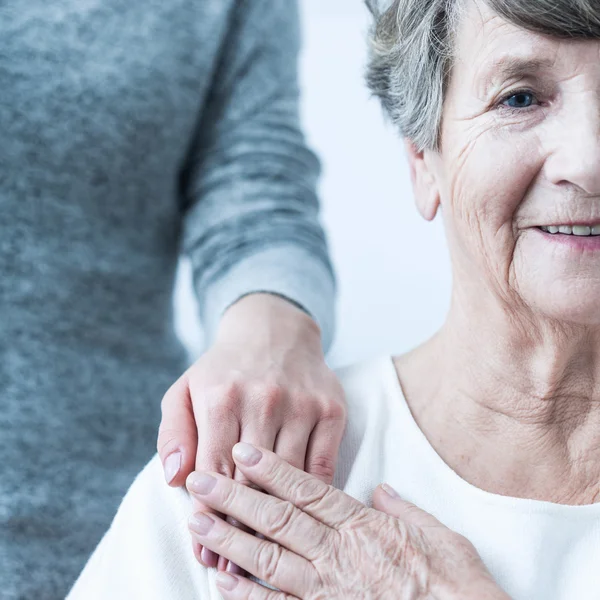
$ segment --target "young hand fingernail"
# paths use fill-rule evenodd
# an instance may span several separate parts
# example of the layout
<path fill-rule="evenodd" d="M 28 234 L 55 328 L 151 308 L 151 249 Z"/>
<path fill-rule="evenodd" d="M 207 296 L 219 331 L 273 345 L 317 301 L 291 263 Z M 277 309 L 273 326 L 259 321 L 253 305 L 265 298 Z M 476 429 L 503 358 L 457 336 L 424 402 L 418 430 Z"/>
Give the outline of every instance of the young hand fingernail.
<path fill-rule="evenodd" d="M 168 484 L 170 484 L 179 472 L 181 467 L 182 456 L 180 452 L 174 452 L 166 458 L 164 465 L 165 478 Z"/>
<path fill-rule="evenodd" d="M 190 528 L 195 532 L 200 535 L 206 535 L 210 531 L 214 524 L 214 520 L 207 515 L 202 513 L 199 513 L 192 516 L 189 522 Z"/>
<path fill-rule="evenodd" d="M 233 575 L 238 575 L 242 576 L 245 574 L 243 569 L 236 564 L 230 561 L 227 567 L 227 572 Z"/>
<path fill-rule="evenodd" d="M 218 555 L 212 551 L 205 547 L 202 548 L 201 554 L 201 558 L 204 563 L 207 567 L 214 568 L 217 566 L 218 560 Z"/>
<path fill-rule="evenodd" d="M 238 582 L 238 578 L 226 572 L 219 572 L 216 577 L 216 584 L 220 587 L 226 590 L 231 591 L 237 586 Z"/>
<path fill-rule="evenodd" d="M 262 459 L 262 453 L 258 449 L 251 445 L 243 442 L 239 442 L 233 448 L 233 457 L 245 466 L 254 466 Z"/>
<path fill-rule="evenodd" d="M 188 489 L 198 494 L 204 495 L 210 493 L 215 486 L 217 482 L 216 478 L 204 473 L 194 473 L 189 477 L 187 484 Z"/>

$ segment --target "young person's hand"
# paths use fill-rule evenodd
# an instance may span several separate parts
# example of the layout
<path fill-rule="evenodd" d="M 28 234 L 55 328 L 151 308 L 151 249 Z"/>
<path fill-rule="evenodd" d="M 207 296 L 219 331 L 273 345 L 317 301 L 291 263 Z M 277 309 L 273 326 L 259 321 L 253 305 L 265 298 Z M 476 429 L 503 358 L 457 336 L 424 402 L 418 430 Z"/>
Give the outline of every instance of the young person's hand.
<path fill-rule="evenodd" d="M 284 299 L 269 294 L 254 294 L 237 301 L 224 315 L 214 344 L 168 391 L 162 402 L 162 416 L 157 445 L 168 483 L 173 486 L 184 485 L 186 478 L 193 469 L 214 471 L 242 483 L 248 482 L 231 458 L 232 447 L 239 441 L 247 442 L 272 450 L 284 460 L 327 483 L 331 482 L 346 421 L 346 407 L 342 388 L 334 374 L 325 363 L 318 326 L 308 315 Z M 209 567 L 217 566 L 218 555 L 195 543 L 194 550 L 199 561 Z M 228 564 L 222 558 L 218 566 L 222 571 Z M 207 508 L 198 503 L 196 509 Z M 233 572 L 240 571 L 232 564 Z"/>

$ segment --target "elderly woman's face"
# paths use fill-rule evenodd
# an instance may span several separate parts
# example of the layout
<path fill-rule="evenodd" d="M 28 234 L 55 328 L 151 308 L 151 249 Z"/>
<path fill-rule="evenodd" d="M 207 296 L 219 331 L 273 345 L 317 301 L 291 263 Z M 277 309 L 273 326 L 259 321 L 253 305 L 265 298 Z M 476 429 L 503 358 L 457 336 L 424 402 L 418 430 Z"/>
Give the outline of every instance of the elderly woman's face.
<path fill-rule="evenodd" d="M 587 324 L 600 323 L 600 238 L 587 235 L 591 232 L 600 234 L 600 41 L 565 41 L 531 33 L 504 21 L 483 4 L 473 2 L 464 18 L 457 39 L 457 58 L 445 100 L 440 152 L 425 152 L 417 191 L 422 208 L 431 215 L 440 200 L 444 213 L 453 262 L 460 276 L 484 278 L 493 291 L 511 305 L 518 304 L 558 319 Z M 559 226 L 564 233 L 554 233 Z"/>

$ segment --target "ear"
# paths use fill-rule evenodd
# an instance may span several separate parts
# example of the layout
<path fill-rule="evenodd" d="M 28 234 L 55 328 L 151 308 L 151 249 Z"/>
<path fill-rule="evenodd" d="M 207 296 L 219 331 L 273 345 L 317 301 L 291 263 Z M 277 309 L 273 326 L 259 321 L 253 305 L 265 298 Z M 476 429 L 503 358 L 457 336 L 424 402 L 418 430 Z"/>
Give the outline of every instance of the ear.
<path fill-rule="evenodd" d="M 405 138 L 405 146 L 408 158 L 411 180 L 415 196 L 417 207 L 420 213 L 426 220 L 430 221 L 434 219 L 440 205 L 440 195 L 438 182 L 434 172 L 430 154 L 428 151 L 419 151 L 411 140 Z"/>

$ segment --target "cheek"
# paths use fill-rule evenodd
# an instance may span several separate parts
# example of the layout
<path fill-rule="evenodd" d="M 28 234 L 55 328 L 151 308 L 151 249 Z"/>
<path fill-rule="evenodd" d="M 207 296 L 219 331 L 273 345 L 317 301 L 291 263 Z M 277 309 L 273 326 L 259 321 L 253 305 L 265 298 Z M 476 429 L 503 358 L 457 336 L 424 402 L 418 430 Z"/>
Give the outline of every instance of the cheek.
<path fill-rule="evenodd" d="M 463 252 L 479 262 L 484 261 L 486 268 L 501 268 L 504 273 L 512 258 L 519 235 L 517 226 L 519 209 L 527 195 L 529 189 L 541 170 L 543 160 L 540 145 L 535 135 L 520 134 L 512 136 L 503 131 L 499 133 L 490 128 L 475 135 L 465 135 L 462 140 L 457 139 L 452 147 L 460 149 L 445 160 L 444 172 L 450 175 L 441 198 L 448 232 L 461 247 Z"/>

